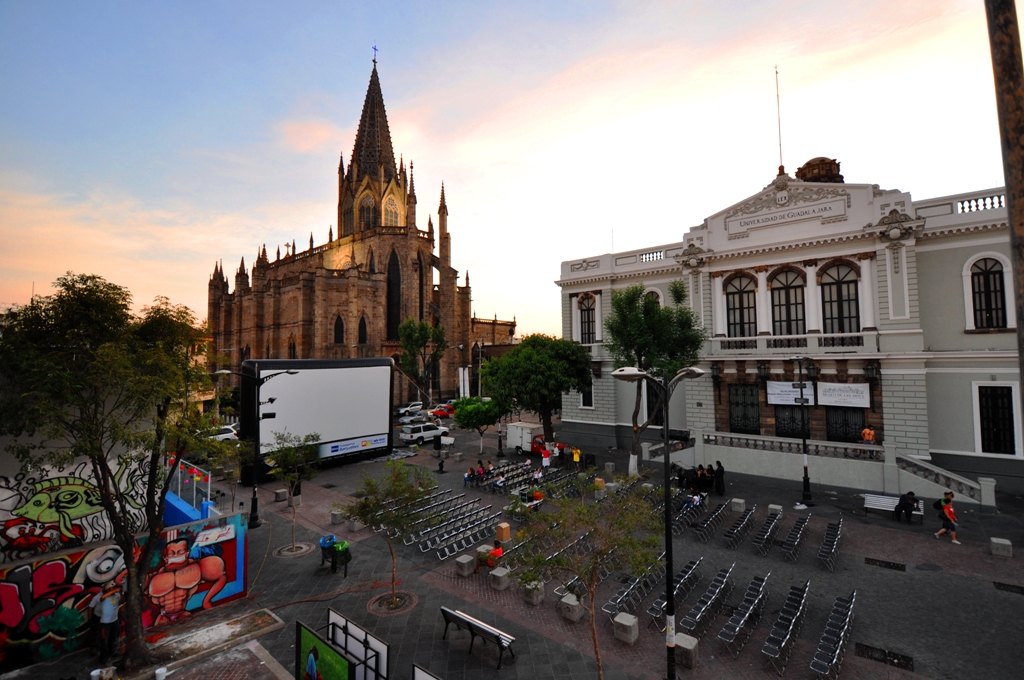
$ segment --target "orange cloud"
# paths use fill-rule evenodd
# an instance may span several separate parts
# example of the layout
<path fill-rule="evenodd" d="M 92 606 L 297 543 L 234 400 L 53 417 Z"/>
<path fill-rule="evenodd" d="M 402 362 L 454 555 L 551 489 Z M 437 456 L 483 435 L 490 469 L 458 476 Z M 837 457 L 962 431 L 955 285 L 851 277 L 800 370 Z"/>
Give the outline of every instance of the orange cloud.
<path fill-rule="evenodd" d="M 286 121 L 280 124 L 280 127 L 286 147 L 297 153 L 318 153 L 328 151 L 336 151 L 347 136 L 351 136 L 351 131 L 343 130 L 327 121 L 317 120 L 308 120 L 304 121 Z"/>

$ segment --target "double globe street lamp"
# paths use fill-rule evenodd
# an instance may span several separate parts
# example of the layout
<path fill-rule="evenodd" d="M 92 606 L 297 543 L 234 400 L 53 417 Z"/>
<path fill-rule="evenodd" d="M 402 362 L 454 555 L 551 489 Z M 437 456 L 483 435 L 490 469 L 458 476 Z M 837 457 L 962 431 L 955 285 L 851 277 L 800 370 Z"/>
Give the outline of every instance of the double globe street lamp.
<path fill-rule="evenodd" d="M 622 367 L 611 372 L 614 378 L 627 382 L 645 381 L 657 391 L 662 399 L 664 447 L 663 457 L 664 463 L 665 530 L 666 580 L 665 615 L 664 613 L 667 654 L 666 679 L 676 680 L 674 646 L 675 648 L 675 607 L 674 600 L 672 536 L 672 509 L 670 483 L 671 475 L 669 449 L 669 402 L 674 389 L 682 380 L 701 378 L 706 372 L 696 367 L 688 367 L 681 370 L 670 380 L 667 373 L 663 374 L 660 381 L 645 371 L 635 367 Z"/>
<path fill-rule="evenodd" d="M 216 371 L 213 375 L 235 375 L 254 382 L 255 390 L 255 417 L 253 437 L 253 488 L 248 529 L 255 529 L 261 525 L 258 508 L 258 475 L 260 459 L 260 420 L 274 418 L 277 414 L 270 412 L 260 415 L 260 389 L 265 382 L 281 374 L 294 375 L 299 371 L 291 370 L 280 371 L 263 376 L 259 376 L 258 362 L 253 362 L 254 371 L 252 375 L 244 373 L 223 369 Z M 273 403 L 277 398 L 271 398 L 265 403 Z"/>

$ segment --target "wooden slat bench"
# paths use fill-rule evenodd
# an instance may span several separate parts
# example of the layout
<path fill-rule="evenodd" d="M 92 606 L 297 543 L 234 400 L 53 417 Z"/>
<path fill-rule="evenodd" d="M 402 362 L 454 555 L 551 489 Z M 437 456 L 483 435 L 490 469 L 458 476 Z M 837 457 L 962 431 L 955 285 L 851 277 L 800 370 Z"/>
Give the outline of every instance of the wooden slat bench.
<path fill-rule="evenodd" d="M 864 505 L 865 515 L 870 510 L 877 510 L 889 513 L 891 518 L 899 501 L 899 497 L 868 494 L 864 494 Z M 916 506 L 912 511 L 912 517 L 920 517 L 923 525 L 924 514 L 921 503 L 921 499 L 916 499 Z"/>
<path fill-rule="evenodd" d="M 442 606 L 440 609 L 446 624 L 442 639 L 445 639 L 450 625 L 454 625 L 458 628 L 468 631 L 472 637 L 469 651 L 471 654 L 475 637 L 481 637 L 485 642 L 489 641 L 495 643 L 499 649 L 498 670 L 502 667 L 504 651 L 507 649 L 514 659 L 515 655 L 512 648 L 515 638 L 458 610 L 452 610 Z"/>

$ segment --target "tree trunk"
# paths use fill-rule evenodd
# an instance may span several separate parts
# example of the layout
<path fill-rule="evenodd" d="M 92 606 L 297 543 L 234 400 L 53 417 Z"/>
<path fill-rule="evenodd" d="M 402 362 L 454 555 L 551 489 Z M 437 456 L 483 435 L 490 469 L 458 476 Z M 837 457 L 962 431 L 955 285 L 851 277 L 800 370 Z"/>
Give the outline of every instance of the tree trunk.
<path fill-rule="evenodd" d="M 391 597 L 390 604 L 394 606 L 397 599 L 397 559 L 392 542 L 390 538 L 385 538 L 390 552 L 392 568 L 391 571 Z"/>
<path fill-rule="evenodd" d="M 123 619 L 125 624 L 125 649 L 120 666 L 125 672 L 130 673 L 155 664 L 157 659 L 146 642 L 142 619 L 144 596 L 144 576 L 140 576 L 140 569 L 133 559 L 129 558 L 124 560 L 127 571 L 125 597 L 125 606 Z M 127 554 L 132 555 L 130 550 Z"/>
<path fill-rule="evenodd" d="M 595 657 L 597 670 L 598 680 L 603 680 L 603 667 L 600 652 L 595 612 L 596 584 L 592 582 L 588 586 L 588 595 L 589 607 L 585 607 L 589 613 L 591 634 Z"/>
<path fill-rule="evenodd" d="M 292 493 L 293 504 L 292 502 L 292 525 L 291 529 L 292 539 L 292 551 L 295 551 L 296 542 L 296 538 L 295 534 L 296 530 L 296 513 L 297 509 L 294 500 L 294 490 Z"/>
<path fill-rule="evenodd" d="M 542 422 L 545 442 L 550 442 L 554 441 L 554 437 L 552 421 L 552 408 L 545 403 L 540 406 L 539 413 Z"/>

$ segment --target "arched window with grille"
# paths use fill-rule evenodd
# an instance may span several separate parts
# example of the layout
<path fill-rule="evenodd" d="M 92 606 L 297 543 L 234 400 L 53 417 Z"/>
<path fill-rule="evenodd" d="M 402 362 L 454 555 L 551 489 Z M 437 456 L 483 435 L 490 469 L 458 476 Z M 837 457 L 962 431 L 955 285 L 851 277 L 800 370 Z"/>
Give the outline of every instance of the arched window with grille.
<path fill-rule="evenodd" d="M 858 285 L 857 273 L 849 265 L 838 264 L 827 269 L 821 276 L 821 287 L 823 322 L 823 330 L 824 334 L 855 333 L 860 332 Z"/>
<path fill-rule="evenodd" d="M 368 335 L 367 326 L 366 322 L 365 317 L 361 317 L 358 328 L 358 344 L 363 345 L 367 344 L 368 340 Z"/>
<path fill-rule="evenodd" d="M 778 336 L 795 335 L 805 335 L 805 312 L 804 297 L 805 281 L 798 273 L 790 270 L 785 270 L 773 278 L 770 284 L 771 288 L 773 334 Z"/>
<path fill-rule="evenodd" d="M 580 327 L 580 343 L 586 345 L 596 343 L 596 301 L 593 295 L 587 294 L 579 297 Z"/>
<path fill-rule="evenodd" d="M 752 337 L 757 335 L 756 310 L 756 287 L 754 281 L 746 276 L 738 276 L 731 279 L 725 288 L 727 313 L 727 332 L 729 337 Z"/>
<path fill-rule="evenodd" d="M 402 305 L 401 294 L 401 267 L 397 252 L 392 251 L 388 262 L 386 297 L 386 336 L 388 340 L 399 340 L 398 329 L 401 322 Z"/>
<path fill-rule="evenodd" d="M 971 267 L 971 284 L 973 303 L 974 323 L 976 329 L 1007 328 L 1007 318 L 1006 314 L 1004 276 L 1002 263 L 993 258 L 983 258 L 975 262 Z"/>
<path fill-rule="evenodd" d="M 333 332 L 333 344 L 344 344 L 344 323 L 341 317 L 339 315 L 335 320 Z"/>
<path fill-rule="evenodd" d="M 379 222 L 376 205 L 373 197 L 367 194 L 361 199 L 359 208 L 360 222 L 361 230 L 365 231 L 379 226 Z"/>
<path fill-rule="evenodd" d="M 645 299 L 656 306 L 660 307 L 661 303 L 661 299 L 660 294 L 656 291 L 652 290 L 645 293 Z"/>
<path fill-rule="evenodd" d="M 368 273 L 376 273 L 376 269 L 375 258 L 373 251 L 371 250 L 369 255 L 368 266 Z"/>
<path fill-rule="evenodd" d="M 397 204 L 393 198 L 389 197 L 386 201 L 384 215 L 385 220 L 384 222 L 385 226 L 399 226 L 399 214 Z"/>

